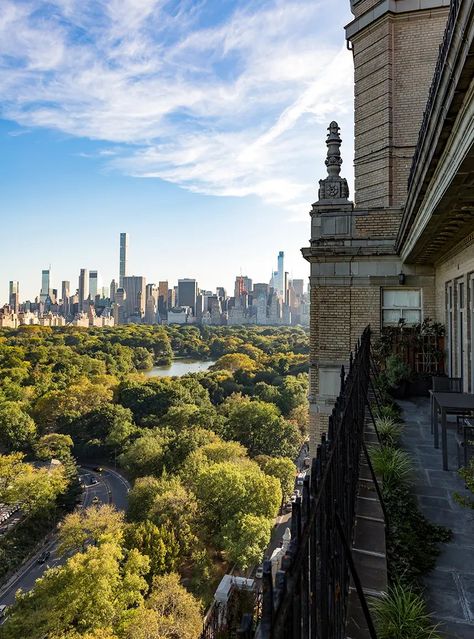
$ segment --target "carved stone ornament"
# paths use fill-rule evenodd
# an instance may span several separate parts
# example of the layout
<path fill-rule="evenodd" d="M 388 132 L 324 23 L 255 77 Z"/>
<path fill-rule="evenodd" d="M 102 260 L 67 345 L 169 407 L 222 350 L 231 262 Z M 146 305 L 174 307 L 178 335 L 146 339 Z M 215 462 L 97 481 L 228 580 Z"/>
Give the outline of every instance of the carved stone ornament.
<path fill-rule="evenodd" d="M 342 141 L 339 134 L 339 125 L 334 121 L 329 124 L 328 131 L 329 131 L 326 142 L 327 146 L 327 156 L 325 163 L 327 167 L 328 175 L 326 178 L 319 181 L 319 200 L 347 200 L 349 196 L 349 189 L 346 179 L 340 177 L 340 173 L 342 162 L 340 151 L 340 147 Z"/>

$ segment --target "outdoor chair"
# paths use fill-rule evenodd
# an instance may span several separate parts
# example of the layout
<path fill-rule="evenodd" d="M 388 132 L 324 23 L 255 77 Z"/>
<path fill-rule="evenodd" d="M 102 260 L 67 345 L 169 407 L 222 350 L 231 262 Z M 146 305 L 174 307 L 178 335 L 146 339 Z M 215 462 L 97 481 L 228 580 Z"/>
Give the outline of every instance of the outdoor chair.
<path fill-rule="evenodd" d="M 458 393 L 462 392 L 462 378 L 457 377 L 437 376 L 432 376 L 432 389 L 430 392 L 430 401 L 433 402 L 433 398 L 431 396 L 431 392 L 449 392 Z M 433 422 L 431 422 L 431 434 L 433 434 Z M 467 414 L 463 413 L 460 415 L 464 418 Z"/>
<path fill-rule="evenodd" d="M 456 377 L 434 376 L 432 378 L 432 388 L 433 392 L 462 392 L 462 378 Z"/>
<path fill-rule="evenodd" d="M 457 429 L 456 438 L 458 457 L 458 468 L 465 467 L 468 465 L 469 461 L 474 454 L 474 421 L 458 416 L 457 419 L 458 424 Z"/>

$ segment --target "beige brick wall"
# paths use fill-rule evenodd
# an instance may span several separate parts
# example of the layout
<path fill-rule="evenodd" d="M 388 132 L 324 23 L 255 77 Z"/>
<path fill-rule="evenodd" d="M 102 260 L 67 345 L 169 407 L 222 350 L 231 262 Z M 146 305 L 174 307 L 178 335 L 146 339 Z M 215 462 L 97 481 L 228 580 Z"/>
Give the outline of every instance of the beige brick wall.
<path fill-rule="evenodd" d="M 401 216 L 401 212 L 387 211 L 370 212 L 366 215 L 361 215 L 355 216 L 355 238 L 383 238 L 387 239 L 391 238 L 395 239 L 399 228 Z"/>
<path fill-rule="evenodd" d="M 402 207 L 405 201 L 408 175 L 422 117 L 447 16 L 447 8 L 393 15 L 388 14 L 353 37 L 355 92 L 355 200 L 358 207 Z M 357 14 L 375 5 L 369 1 L 355 6 Z"/>

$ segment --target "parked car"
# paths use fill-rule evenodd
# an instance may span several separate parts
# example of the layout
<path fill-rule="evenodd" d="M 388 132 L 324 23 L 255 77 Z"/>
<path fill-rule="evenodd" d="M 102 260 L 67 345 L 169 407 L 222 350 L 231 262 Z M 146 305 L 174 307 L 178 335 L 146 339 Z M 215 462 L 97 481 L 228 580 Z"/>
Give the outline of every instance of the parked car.
<path fill-rule="evenodd" d="M 300 473 L 298 473 L 296 481 L 296 485 L 299 486 L 303 486 L 305 475 L 304 471 Z"/>
<path fill-rule="evenodd" d="M 263 566 L 261 565 L 257 567 L 255 574 L 255 578 L 257 579 L 261 579 L 263 576 Z"/>
<path fill-rule="evenodd" d="M 90 484 L 93 485 L 93 484 L 97 484 L 98 482 L 97 478 L 93 476 L 91 476 L 90 480 Z"/>
<path fill-rule="evenodd" d="M 99 498 L 96 496 L 94 496 L 93 500 L 92 498 L 92 503 L 95 504 L 97 504 L 99 502 Z"/>
<path fill-rule="evenodd" d="M 6 613 L 8 607 L 7 606 L 2 604 L 1 606 L 0 604 L 0 619 L 6 618 L 5 617 Z"/>
<path fill-rule="evenodd" d="M 43 564 L 47 561 L 50 556 L 50 551 L 48 550 L 42 552 L 37 561 L 38 564 Z"/>

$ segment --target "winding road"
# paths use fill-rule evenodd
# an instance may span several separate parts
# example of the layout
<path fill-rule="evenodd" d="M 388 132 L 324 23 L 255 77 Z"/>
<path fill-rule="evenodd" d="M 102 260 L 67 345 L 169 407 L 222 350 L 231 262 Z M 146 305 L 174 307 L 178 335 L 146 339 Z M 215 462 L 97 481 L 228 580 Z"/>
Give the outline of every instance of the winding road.
<path fill-rule="evenodd" d="M 80 508 L 86 508 L 92 504 L 95 497 L 99 500 L 93 503 L 104 504 L 112 503 L 119 510 L 126 511 L 130 485 L 124 477 L 114 470 L 105 467 L 100 473 L 82 465 L 80 469 L 80 475 L 85 485 Z M 14 603 L 17 590 L 21 588 L 24 591 L 30 590 L 34 585 L 36 580 L 49 568 L 60 565 L 65 561 L 66 557 L 59 557 L 57 553 L 58 540 L 55 534 L 36 554 L 23 564 L 19 570 L 0 591 L 0 603 L 8 606 Z M 50 551 L 50 556 L 45 563 L 39 564 L 38 559 L 44 551 Z M 96 477 L 97 483 L 90 483 L 91 477 Z"/>

